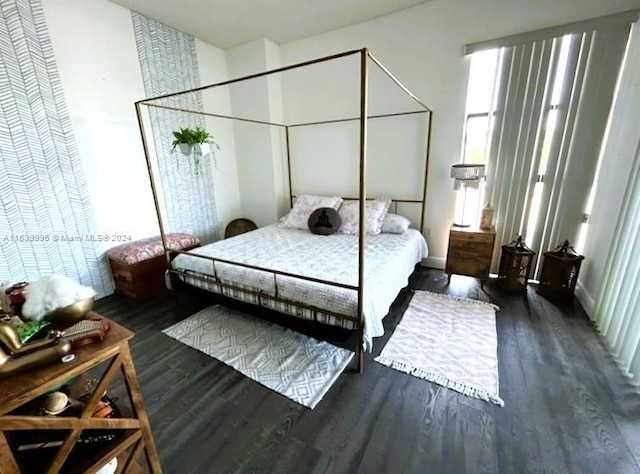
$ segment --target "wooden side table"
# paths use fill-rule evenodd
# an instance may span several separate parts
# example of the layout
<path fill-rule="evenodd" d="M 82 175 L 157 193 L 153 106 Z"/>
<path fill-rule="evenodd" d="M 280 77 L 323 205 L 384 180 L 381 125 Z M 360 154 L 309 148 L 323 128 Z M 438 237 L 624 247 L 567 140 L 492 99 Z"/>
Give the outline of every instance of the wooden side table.
<path fill-rule="evenodd" d="M 135 334 L 110 320 L 111 328 L 103 341 L 72 350 L 75 360 L 67 363 L 60 362 L 37 370 L 0 380 L 0 469 L 3 474 L 31 472 L 23 466 L 25 457 L 30 461 L 38 455 L 45 464 L 36 471 L 49 473 L 66 472 L 93 473 L 114 458 L 118 458 L 118 472 L 146 472 L 138 461 L 144 451 L 148 469 L 151 473 L 162 473 L 161 466 L 137 379 L 128 341 Z M 25 404 L 55 389 L 71 379 L 88 371 L 102 363 L 106 364 L 106 369 L 94 389 L 79 416 L 39 416 L 20 411 Z M 131 416 L 119 418 L 100 418 L 92 416 L 102 396 L 118 372 L 122 372 L 132 412 Z M 13 432 L 24 430 L 38 432 L 45 430 L 67 430 L 59 447 L 51 448 L 47 456 L 36 450 L 18 452 L 11 442 Z M 117 433 L 114 440 L 92 444 L 89 450 L 77 442 L 85 429 L 92 432 Z M 96 313 L 90 313 L 89 317 L 107 319 Z"/>
<path fill-rule="evenodd" d="M 489 278 L 489 274 L 496 235 L 495 230 L 484 230 L 476 228 L 465 228 L 452 226 L 450 232 L 445 272 L 448 274 L 448 283 L 452 274 L 464 275 L 479 278 L 483 287 L 485 282 Z"/>

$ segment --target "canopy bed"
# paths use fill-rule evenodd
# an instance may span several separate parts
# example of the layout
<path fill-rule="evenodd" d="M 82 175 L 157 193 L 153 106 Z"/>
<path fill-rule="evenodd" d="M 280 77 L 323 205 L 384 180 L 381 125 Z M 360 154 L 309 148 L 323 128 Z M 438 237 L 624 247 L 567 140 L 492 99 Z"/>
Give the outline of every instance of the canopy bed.
<path fill-rule="evenodd" d="M 135 102 L 162 241 L 165 246 L 168 272 L 184 282 L 229 297 L 265 307 L 294 316 L 357 331 L 356 355 L 358 370 L 362 370 L 363 350 L 371 348 L 373 338 L 382 334 L 382 320 L 399 291 L 406 286 L 415 267 L 428 253 L 423 235 L 432 112 L 405 87 L 366 49 L 346 52 L 211 85 Z M 168 228 L 164 217 L 153 144 L 149 140 L 149 108 L 279 128 L 283 134 L 284 181 L 290 212 L 275 223 L 188 251 L 172 250 L 167 244 L 166 234 L 181 230 Z M 259 118 L 229 116 L 186 106 L 182 97 L 236 84 L 249 84 L 253 81 L 346 58 L 357 59 L 358 115 L 324 120 L 300 120 L 290 123 L 277 123 Z M 358 193 L 350 196 L 329 196 L 330 191 L 320 196 L 308 194 L 295 183 L 296 177 L 292 169 L 297 159 L 295 147 L 291 145 L 297 129 L 345 123 L 357 124 L 357 183 L 353 187 Z M 407 197 L 400 188 L 384 194 L 389 197 L 374 199 L 367 192 L 367 161 L 370 124 L 372 120 L 397 120 L 405 117 L 420 118 L 420 142 L 423 170 L 410 170 L 411 179 L 420 182 L 414 187 L 420 195 Z M 339 232 L 329 235 L 319 235 L 308 230 L 307 219 L 314 208 L 335 208 L 343 217 Z M 370 84 L 372 66 L 381 74 L 375 84 L 384 99 L 381 114 L 370 109 Z M 399 211 L 414 206 L 415 229 L 394 229 L 394 219 Z M 413 106 L 399 111 L 387 102 L 394 95 L 382 90 L 380 76 Z"/>

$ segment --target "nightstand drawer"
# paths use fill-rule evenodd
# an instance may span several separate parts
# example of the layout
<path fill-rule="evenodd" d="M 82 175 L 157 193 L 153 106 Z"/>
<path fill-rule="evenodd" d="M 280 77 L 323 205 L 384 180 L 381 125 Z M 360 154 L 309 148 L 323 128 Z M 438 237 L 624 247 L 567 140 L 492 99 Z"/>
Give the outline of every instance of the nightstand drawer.
<path fill-rule="evenodd" d="M 479 243 L 493 244 L 495 237 L 495 233 L 483 232 L 479 233 L 475 233 L 456 231 L 452 230 L 450 233 L 450 237 L 449 242 L 466 242 L 474 244 Z"/>
<path fill-rule="evenodd" d="M 470 276 L 484 280 L 488 279 L 489 275 L 495 239 L 495 231 L 488 231 L 473 229 L 466 229 L 452 228 L 450 233 L 445 272 L 450 275 L 455 274 Z"/>
<path fill-rule="evenodd" d="M 457 241 L 450 241 L 449 246 L 449 251 L 453 251 L 470 255 L 475 255 L 484 256 L 491 255 L 493 248 L 493 240 L 487 242 L 481 241 L 483 242 Z"/>
<path fill-rule="evenodd" d="M 471 256 L 464 254 L 452 254 L 447 263 L 446 273 L 451 274 L 456 274 L 472 276 L 479 278 L 488 278 L 490 267 L 490 260 L 485 257 L 477 256 Z"/>

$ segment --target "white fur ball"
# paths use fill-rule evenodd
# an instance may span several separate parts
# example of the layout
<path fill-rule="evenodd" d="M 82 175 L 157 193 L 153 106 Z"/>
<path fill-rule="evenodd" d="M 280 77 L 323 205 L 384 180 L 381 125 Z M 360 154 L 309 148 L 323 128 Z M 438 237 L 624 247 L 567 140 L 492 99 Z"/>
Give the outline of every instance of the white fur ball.
<path fill-rule="evenodd" d="M 56 309 L 70 305 L 82 300 L 95 296 L 95 292 L 91 287 L 84 286 L 69 278 L 61 275 L 51 275 L 29 284 L 25 289 L 25 302 L 22 308 L 22 316 L 28 319 L 38 321 L 42 320 L 47 314 Z"/>

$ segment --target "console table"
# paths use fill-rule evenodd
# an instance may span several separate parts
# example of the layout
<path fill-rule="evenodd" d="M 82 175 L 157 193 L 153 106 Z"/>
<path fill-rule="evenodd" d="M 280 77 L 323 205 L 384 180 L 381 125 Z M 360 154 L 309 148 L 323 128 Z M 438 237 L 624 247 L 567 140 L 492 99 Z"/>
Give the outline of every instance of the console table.
<path fill-rule="evenodd" d="M 65 363 L 59 362 L 33 371 L 0 380 L 0 471 L 4 474 L 10 474 L 35 471 L 48 473 L 67 472 L 90 473 L 95 472 L 114 458 L 118 459 L 118 472 L 143 472 L 162 473 L 161 466 L 137 379 L 128 341 L 134 336 L 133 332 L 110 320 L 110 329 L 103 341 L 72 350 L 75 360 Z M 23 409 L 29 403 L 99 365 L 105 369 L 80 414 L 76 416 L 39 416 Z M 101 398 L 118 373 L 122 374 L 132 413 L 118 418 L 101 418 L 92 416 Z M 19 431 L 43 434 L 43 430 L 64 433 L 55 448 L 35 449 L 19 452 L 11 437 Z M 85 430 L 90 430 L 94 434 L 107 433 L 114 434 L 113 440 L 86 444 L 77 442 Z M 107 319 L 96 313 L 90 313 L 87 317 Z M 35 461 L 44 465 L 37 468 L 32 467 Z"/>

